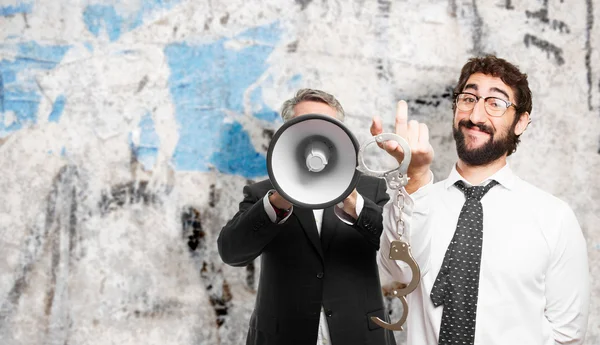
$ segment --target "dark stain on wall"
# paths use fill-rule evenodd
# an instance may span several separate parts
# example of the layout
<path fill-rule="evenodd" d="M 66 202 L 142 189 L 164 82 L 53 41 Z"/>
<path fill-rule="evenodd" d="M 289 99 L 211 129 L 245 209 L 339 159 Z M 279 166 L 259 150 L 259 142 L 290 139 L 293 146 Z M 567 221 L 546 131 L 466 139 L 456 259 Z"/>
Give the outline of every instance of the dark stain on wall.
<path fill-rule="evenodd" d="M 566 62 L 563 57 L 563 51 L 562 49 L 547 41 L 539 38 L 529 34 L 524 35 L 524 43 L 526 47 L 534 46 L 538 48 L 547 53 L 547 57 L 553 56 L 556 64 L 558 65 L 562 65 Z"/>
<path fill-rule="evenodd" d="M 448 6 L 449 10 L 449 16 L 453 18 L 456 18 L 457 14 L 457 5 L 456 0 L 449 0 Z"/>
<path fill-rule="evenodd" d="M 208 17 L 205 22 L 204 25 L 203 29 L 204 31 L 208 31 L 210 30 L 210 26 L 212 23 L 213 18 L 212 17 Z"/>
<path fill-rule="evenodd" d="M 215 206 L 219 201 L 220 194 L 218 192 L 214 183 L 209 186 L 209 201 L 208 203 L 210 207 L 215 207 Z"/>
<path fill-rule="evenodd" d="M 386 66 L 384 66 L 385 63 L 382 58 L 377 58 L 376 61 L 376 69 L 377 77 L 378 79 L 388 81 L 390 73 L 387 70 Z"/>
<path fill-rule="evenodd" d="M 148 181 L 132 181 L 123 184 L 119 184 L 111 187 L 110 191 L 102 191 L 102 192 L 99 204 L 99 208 L 102 215 L 104 215 L 111 211 L 123 206 L 127 204 L 142 203 L 145 205 L 156 204 L 160 202 L 160 197 L 155 193 L 148 190 Z M 165 191 L 168 193 L 171 191 Z"/>
<path fill-rule="evenodd" d="M 0 311 L 0 318 L 4 320 L 8 319 L 19 300 L 24 290 L 27 286 L 26 276 L 31 269 L 31 265 L 27 265 L 23 271 L 21 276 L 17 279 L 15 281 L 12 287 L 8 293 L 6 298 L 3 302 Z M 0 329 L 3 329 L 8 323 L 0 323 Z"/>
<path fill-rule="evenodd" d="M 301 10 L 303 10 L 313 1 L 311 0 L 295 0 L 295 3 L 299 4 L 301 6 Z"/>
<path fill-rule="evenodd" d="M 512 4 L 512 0 L 506 0 L 504 5 L 505 9 L 510 10 L 514 10 L 514 6 Z"/>
<path fill-rule="evenodd" d="M 528 19 L 535 19 L 544 24 L 547 24 L 553 30 L 558 31 L 562 34 L 568 34 L 571 32 L 569 27 L 565 22 L 549 18 L 548 4 L 548 0 L 543 0 L 542 8 L 536 11 L 526 11 L 525 14 Z M 560 66 L 565 63 L 563 56 L 563 49 L 545 40 L 529 34 L 524 35 L 524 43 L 526 47 L 534 46 L 547 53 L 548 58 L 553 55 L 556 64 Z M 591 0 L 586 0 L 589 3 L 588 10 L 591 5 Z"/>
<path fill-rule="evenodd" d="M 76 181 L 78 177 L 77 169 L 73 166 L 64 166 L 59 172 L 55 180 L 48 198 L 48 209 L 46 226 L 48 226 L 48 246 L 51 252 L 50 282 L 47 287 L 45 299 L 45 313 L 48 317 L 51 313 L 52 307 L 56 302 L 55 289 L 61 261 L 66 261 L 70 267 L 72 256 L 74 253 L 77 240 L 76 236 L 77 218 L 77 198 Z M 68 233 L 68 251 L 65 258 L 61 256 L 61 233 Z"/>
<path fill-rule="evenodd" d="M 271 141 L 275 132 L 273 129 L 268 128 L 264 128 L 262 132 L 262 136 L 268 140 L 266 140 L 267 144 L 262 144 L 262 148 L 265 152 L 269 150 L 268 149 L 269 144 Z"/>
<path fill-rule="evenodd" d="M 300 41 L 296 40 L 287 45 L 287 52 L 290 53 L 295 53 L 297 50 L 299 42 Z"/>
<path fill-rule="evenodd" d="M 192 256 L 197 259 L 201 260 L 200 273 L 201 280 L 205 287 L 211 305 L 217 314 L 216 323 L 219 327 L 225 322 L 231 302 L 232 296 L 228 282 L 223 278 L 223 274 L 221 268 L 215 268 L 214 262 L 209 262 L 210 258 L 206 255 L 208 252 L 207 235 L 202 226 L 200 211 L 193 207 L 189 206 L 184 208 L 181 217 L 183 236 L 187 241 Z"/>
<path fill-rule="evenodd" d="M 548 9 L 547 8 L 543 8 L 536 12 L 528 11 L 526 11 L 526 14 L 527 18 L 534 18 L 538 19 L 542 22 L 545 23 L 549 23 L 548 13 Z"/>
<path fill-rule="evenodd" d="M 216 276 L 222 277 L 222 272 L 220 268 L 216 270 L 213 263 L 208 264 L 204 261 L 200 274 L 208 294 L 210 303 L 216 314 L 216 323 L 218 327 L 222 326 L 225 322 L 228 310 L 231 306 L 232 295 L 231 290 L 227 281 L 224 278 L 221 283 L 221 289 L 214 289 L 213 281 Z"/>
<path fill-rule="evenodd" d="M 226 12 L 225 15 L 220 18 L 220 23 L 225 26 L 228 23 L 230 16 L 228 12 Z"/>
<path fill-rule="evenodd" d="M 478 11 L 477 2 L 476 0 L 473 0 L 472 7 L 473 5 L 473 30 L 472 34 L 473 48 L 472 53 L 476 56 L 482 55 L 484 50 L 482 45 L 483 33 L 482 29 L 483 25 L 483 21 Z"/>
<path fill-rule="evenodd" d="M 389 17 L 389 14 L 391 10 L 391 1 L 387 0 L 379 0 L 377 1 L 378 5 L 379 13 L 385 16 L 385 17 Z"/>
<path fill-rule="evenodd" d="M 159 303 L 153 302 L 146 296 L 142 296 L 142 304 L 145 306 L 149 306 L 143 310 L 138 309 L 134 310 L 132 314 L 137 318 L 154 318 L 161 317 L 164 315 L 176 315 L 177 311 L 183 308 L 184 306 L 182 303 L 176 300 L 167 300 Z M 127 312 L 127 309 L 123 310 Z"/>
<path fill-rule="evenodd" d="M 428 107 L 437 108 L 441 106 L 446 107 L 450 113 L 451 109 L 451 104 L 453 100 L 453 86 L 446 86 L 444 91 L 438 94 L 420 95 L 414 98 L 407 98 L 406 100 L 408 104 L 409 109 L 409 113 L 416 116 L 425 114 L 429 112 L 427 109 Z"/>
<path fill-rule="evenodd" d="M 39 233 L 35 227 L 29 227 L 25 229 L 28 233 L 24 241 L 23 256 L 24 263 L 20 272 L 16 274 L 14 283 L 0 307 L 0 319 L 4 320 L 0 325 L 0 334 L 6 336 L 10 330 L 10 317 L 17 307 L 23 293 L 28 285 L 30 272 L 39 264 L 47 264 L 40 259 L 50 251 L 50 264 L 46 273 L 49 278 L 44 298 L 44 311 L 46 316 L 50 315 L 53 306 L 56 302 L 55 297 L 56 279 L 57 271 L 61 260 L 68 260 L 68 266 L 71 261 L 71 255 L 76 247 L 77 205 L 77 191 L 76 187 L 78 179 L 77 167 L 71 166 L 65 166 L 60 169 L 53 182 L 47 198 L 46 209 L 46 219 L 43 227 Z M 60 251 L 61 232 L 67 232 L 69 239 L 69 255 L 61 258 Z M 44 331 L 48 332 L 49 323 Z"/>
<path fill-rule="evenodd" d="M 378 79 L 383 82 L 382 85 L 388 85 L 388 82 L 394 82 L 395 79 L 390 67 L 390 63 L 386 53 L 384 52 L 388 49 L 389 37 L 389 21 L 391 10 L 392 2 L 388 0 L 377 0 L 377 11 L 375 25 L 375 32 L 377 39 L 376 49 L 377 49 L 375 64 L 376 74 Z"/>
<path fill-rule="evenodd" d="M 23 264 L 20 268 L 20 272 L 16 273 L 14 283 L 0 307 L 0 337 L 12 338 L 10 325 L 13 324 L 10 320 L 13 313 L 18 307 L 19 302 L 23 293 L 28 287 L 30 273 L 35 269 L 37 265 L 42 265 L 45 292 L 43 310 L 47 318 L 42 330 L 37 330 L 44 333 L 47 340 L 51 342 L 68 342 L 68 339 L 61 338 L 52 332 L 52 327 L 58 324 L 67 324 L 71 322 L 69 315 L 60 314 L 52 315 L 53 306 L 63 303 L 55 308 L 61 309 L 68 301 L 68 290 L 64 287 L 59 291 L 61 295 L 57 296 L 56 285 L 60 273 L 65 274 L 65 269 L 71 270 L 73 258 L 76 254 L 78 240 L 76 229 L 77 225 L 78 193 L 79 175 L 76 166 L 63 166 L 59 171 L 54 179 L 47 198 L 45 217 L 46 217 L 43 227 L 29 226 L 23 230 L 27 232 L 23 242 L 22 255 Z M 47 255 L 51 256 L 50 261 L 46 260 Z M 63 245 L 64 241 L 68 241 L 67 246 Z M 67 248 L 63 252 L 61 248 Z"/>
<path fill-rule="evenodd" d="M 591 34 L 594 22 L 593 10 L 593 0 L 586 0 L 586 8 L 587 12 L 586 19 L 586 27 L 585 58 L 586 74 L 588 86 L 588 93 L 587 98 L 588 104 L 588 108 L 591 112 L 593 110 L 592 101 L 592 92 L 593 88 L 592 73 L 592 66 L 591 59 L 592 53 L 591 38 Z"/>
<path fill-rule="evenodd" d="M 146 74 L 139 83 L 137 88 L 136 93 L 138 93 L 144 88 L 148 81 L 148 77 Z"/>
<path fill-rule="evenodd" d="M 557 20 L 553 19 L 551 21 L 548 15 L 548 11 L 547 2 L 543 5 L 545 6 L 539 10 L 534 12 L 530 11 L 525 12 L 527 19 L 536 19 L 545 24 L 549 24 L 550 28 L 556 31 L 557 29 L 561 33 L 565 33 L 567 34 L 571 32 L 567 24 L 562 21 Z"/>
<path fill-rule="evenodd" d="M 447 93 L 443 93 L 439 95 L 433 95 L 422 97 L 417 98 L 413 100 L 408 100 L 419 106 L 428 106 L 439 107 L 443 100 L 451 100 L 452 98 L 452 94 L 448 92 Z"/>
<path fill-rule="evenodd" d="M 199 246 L 201 250 L 207 249 L 206 248 L 205 238 L 206 234 L 202 227 L 200 216 L 200 212 L 196 209 L 192 207 L 186 207 L 182 213 L 181 218 L 182 225 L 184 237 L 187 236 L 188 241 L 187 243 L 191 251 L 195 251 Z"/>
<path fill-rule="evenodd" d="M 29 29 L 30 28 L 30 24 L 28 22 L 28 18 L 27 13 L 23 12 L 22 14 L 24 22 L 25 22 L 26 29 Z M 64 19 L 61 19 L 61 23 L 63 20 Z"/>

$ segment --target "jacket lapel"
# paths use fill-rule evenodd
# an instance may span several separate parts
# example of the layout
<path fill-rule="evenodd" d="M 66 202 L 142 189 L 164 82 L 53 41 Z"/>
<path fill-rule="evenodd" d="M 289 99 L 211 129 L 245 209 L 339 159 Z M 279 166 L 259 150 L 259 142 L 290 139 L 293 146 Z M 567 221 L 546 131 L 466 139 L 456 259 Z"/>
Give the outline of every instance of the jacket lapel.
<path fill-rule="evenodd" d="M 316 225 L 313 211 L 310 209 L 306 209 L 294 206 L 293 215 L 296 216 L 303 229 L 310 241 L 313 245 L 320 256 L 323 261 L 324 257 L 320 239 L 319 236 Z"/>

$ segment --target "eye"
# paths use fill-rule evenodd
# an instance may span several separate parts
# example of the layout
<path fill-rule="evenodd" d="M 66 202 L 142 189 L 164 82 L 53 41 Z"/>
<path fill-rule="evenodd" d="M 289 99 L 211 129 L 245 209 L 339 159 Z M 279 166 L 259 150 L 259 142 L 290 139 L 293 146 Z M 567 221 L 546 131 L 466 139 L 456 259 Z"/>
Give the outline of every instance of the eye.
<path fill-rule="evenodd" d="M 460 100 L 465 103 L 467 104 L 476 103 L 477 99 L 474 97 L 470 95 L 461 95 Z"/>
<path fill-rule="evenodd" d="M 496 98 L 489 98 L 487 101 L 488 106 L 492 107 L 494 109 L 504 109 L 507 107 L 506 102 L 500 99 Z"/>

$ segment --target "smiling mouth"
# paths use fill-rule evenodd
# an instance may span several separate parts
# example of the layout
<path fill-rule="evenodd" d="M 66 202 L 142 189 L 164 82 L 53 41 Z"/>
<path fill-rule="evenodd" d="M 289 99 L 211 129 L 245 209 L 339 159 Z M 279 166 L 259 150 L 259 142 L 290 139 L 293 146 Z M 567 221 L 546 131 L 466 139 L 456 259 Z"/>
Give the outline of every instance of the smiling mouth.
<path fill-rule="evenodd" d="M 489 136 L 491 134 L 486 131 L 479 129 L 481 128 L 474 127 L 470 127 L 472 128 L 465 127 L 468 132 L 480 134 L 485 134 Z"/>
<path fill-rule="evenodd" d="M 490 132 L 487 128 L 483 128 L 477 125 L 470 125 L 460 124 L 460 126 L 467 130 L 468 133 L 477 134 L 481 133 L 482 134 L 486 134 L 489 136 L 491 136 L 491 130 Z"/>

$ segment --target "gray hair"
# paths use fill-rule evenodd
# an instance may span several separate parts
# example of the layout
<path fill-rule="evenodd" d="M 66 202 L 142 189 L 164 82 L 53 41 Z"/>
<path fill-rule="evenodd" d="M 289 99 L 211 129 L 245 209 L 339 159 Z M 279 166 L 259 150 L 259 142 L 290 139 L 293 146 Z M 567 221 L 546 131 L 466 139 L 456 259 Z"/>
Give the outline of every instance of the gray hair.
<path fill-rule="evenodd" d="M 345 116 L 344 110 L 338 100 L 332 95 L 320 90 L 304 88 L 306 89 L 299 89 L 294 97 L 284 102 L 281 109 L 281 116 L 285 123 L 286 122 L 294 117 L 294 107 L 298 104 L 304 101 L 311 101 L 324 103 L 330 106 L 337 111 L 337 118 L 339 121 L 343 121 Z"/>

